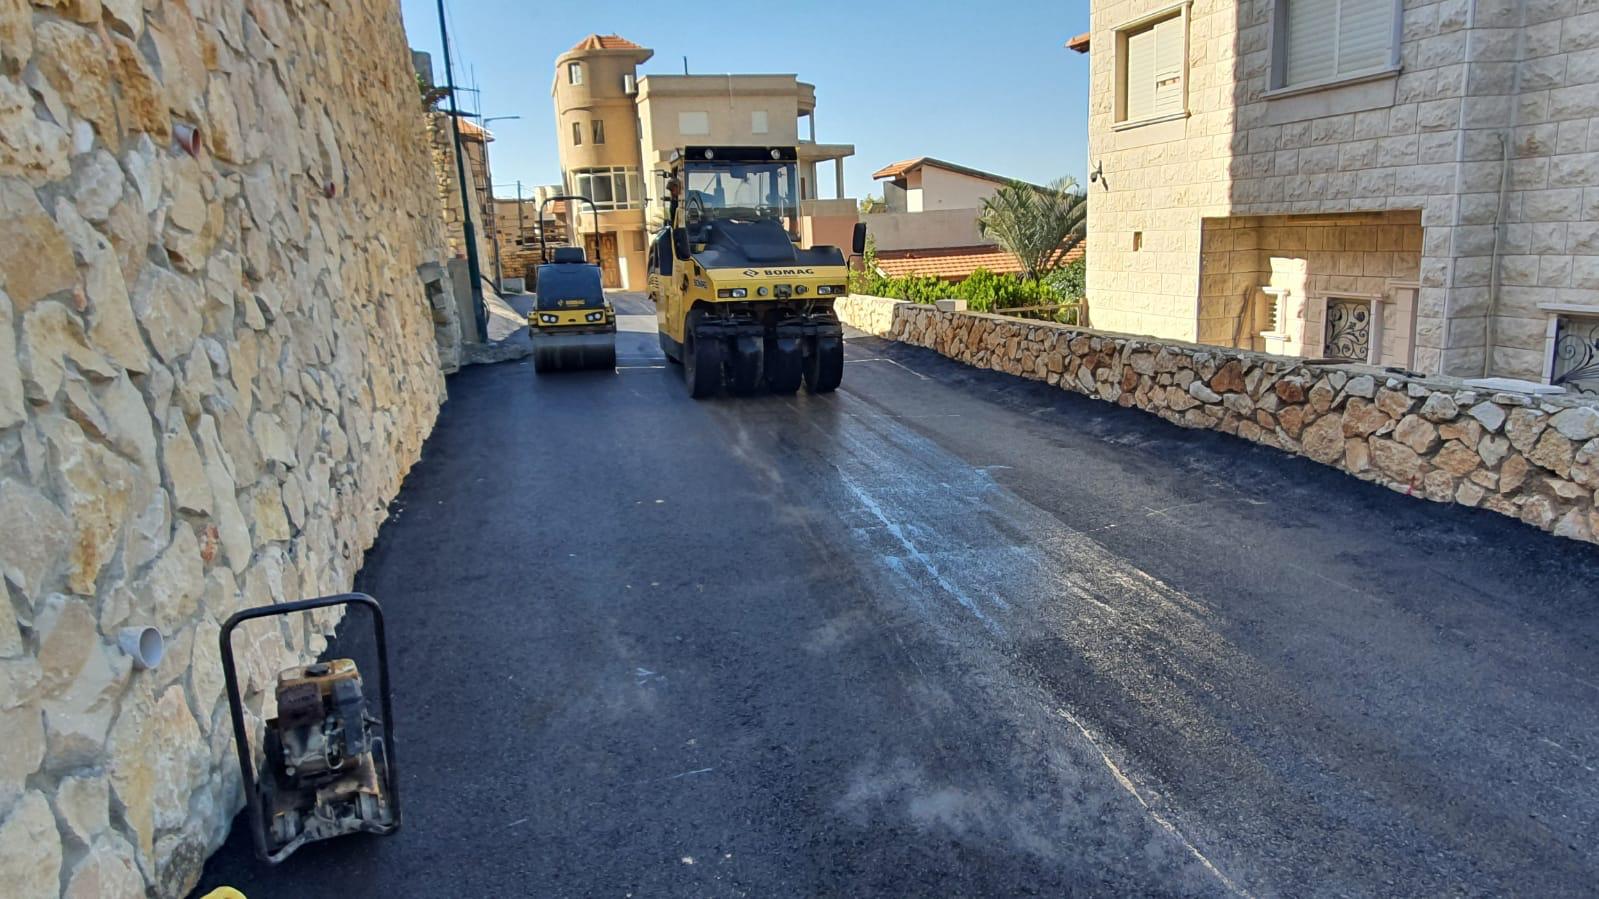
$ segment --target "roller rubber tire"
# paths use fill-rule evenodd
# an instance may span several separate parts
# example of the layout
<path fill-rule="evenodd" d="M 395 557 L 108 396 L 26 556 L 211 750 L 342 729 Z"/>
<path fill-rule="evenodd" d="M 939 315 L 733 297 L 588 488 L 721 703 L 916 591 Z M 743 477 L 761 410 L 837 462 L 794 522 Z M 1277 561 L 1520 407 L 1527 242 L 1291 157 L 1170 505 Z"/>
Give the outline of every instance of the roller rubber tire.
<path fill-rule="evenodd" d="M 720 344 L 716 341 L 697 342 L 692 333 L 692 321 L 689 328 L 685 331 L 683 368 L 685 380 L 691 397 L 698 399 L 715 395 L 720 389 L 722 377 L 722 354 Z"/>
<path fill-rule="evenodd" d="M 763 343 L 761 339 L 751 336 L 735 337 L 732 348 L 733 352 L 727 360 L 727 380 L 732 393 L 743 396 L 751 395 L 761 386 Z"/>
<path fill-rule="evenodd" d="M 787 395 L 793 394 L 799 387 L 803 378 L 804 362 L 803 345 L 801 339 L 796 337 L 768 337 L 765 342 L 765 352 L 763 362 L 768 389 L 774 394 Z"/>
<path fill-rule="evenodd" d="M 816 339 L 811 352 L 805 356 L 804 381 L 808 392 L 818 394 L 831 392 L 837 388 L 841 382 L 843 371 L 843 340 L 838 337 L 822 337 Z"/>

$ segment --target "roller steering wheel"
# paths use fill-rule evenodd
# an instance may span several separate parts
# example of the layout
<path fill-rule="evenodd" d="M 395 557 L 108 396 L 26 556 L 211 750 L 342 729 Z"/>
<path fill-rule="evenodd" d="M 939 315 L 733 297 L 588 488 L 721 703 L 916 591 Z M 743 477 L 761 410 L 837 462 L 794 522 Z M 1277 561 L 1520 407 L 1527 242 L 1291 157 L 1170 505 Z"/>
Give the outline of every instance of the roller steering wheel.
<path fill-rule="evenodd" d="M 688 224 L 693 225 L 703 224 L 710 218 L 702 195 L 697 191 L 689 193 L 685 200 L 685 214 Z"/>

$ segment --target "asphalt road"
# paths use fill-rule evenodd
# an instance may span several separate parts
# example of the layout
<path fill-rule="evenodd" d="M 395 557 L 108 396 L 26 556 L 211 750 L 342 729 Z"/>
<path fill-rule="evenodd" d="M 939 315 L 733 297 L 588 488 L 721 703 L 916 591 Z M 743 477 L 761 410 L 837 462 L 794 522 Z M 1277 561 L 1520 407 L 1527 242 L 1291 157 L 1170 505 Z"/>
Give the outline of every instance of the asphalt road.
<path fill-rule="evenodd" d="M 693 401 L 655 349 L 650 319 L 624 317 L 619 371 L 538 377 L 525 362 L 470 369 L 452 377 L 449 402 L 358 581 L 388 610 L 407 823 L 399 834 L 312 846 L 274 870 L 253 863 L 242 826 L 206 868 L 204 887 L 229 882 L 258 897 L 463 896 L 1100 895 L 1591 894 L 1599 878 L 1599 606 L 1599 549 L 1547 536 L 1498 516 L 1406 499 L 1302 460 L 866 337 L 850 340 L 843 388 L 834 396 Z"/>

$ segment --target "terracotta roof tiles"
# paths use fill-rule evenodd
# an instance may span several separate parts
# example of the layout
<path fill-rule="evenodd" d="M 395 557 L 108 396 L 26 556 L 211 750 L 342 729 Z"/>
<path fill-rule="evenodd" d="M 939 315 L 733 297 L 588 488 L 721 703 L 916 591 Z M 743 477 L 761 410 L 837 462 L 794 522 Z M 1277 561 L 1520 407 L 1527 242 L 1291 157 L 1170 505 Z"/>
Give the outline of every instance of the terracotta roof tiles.
<path fill-rule="evenodd" d="M 591 50 L 644 50 L 645 48 L 614 33 L 609 35 L 591 34 L 574 46 L 569 52 Z"/>
<path fill-rule="evenodd" d="M 997 274 L 1021 273 L 1024 269 L 1015 256 L 997 246 L 958 247 L 881 251 L 877 255 L 877 267 L 887 277 L 898 277 L 912 275 L 932 276 L 953 281 L 963 280 L 980 267 Z M 1065 261 L 1073 261 L 1084 254 L 1085 245 L 1081 243 L 1067 254 Z"/>

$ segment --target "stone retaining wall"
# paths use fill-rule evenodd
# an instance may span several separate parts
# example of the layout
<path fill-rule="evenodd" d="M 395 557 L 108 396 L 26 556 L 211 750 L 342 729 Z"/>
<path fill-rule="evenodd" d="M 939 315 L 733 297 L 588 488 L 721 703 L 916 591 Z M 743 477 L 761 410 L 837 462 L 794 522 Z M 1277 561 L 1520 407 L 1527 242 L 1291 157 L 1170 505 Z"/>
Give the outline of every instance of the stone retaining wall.
<path fill-rule="evenodd" d="M 0 567 L 7 596 L 0 597 L 0 893 L 14 897 L 183 895 L 241 802 L 217 649 L 218 623 L 238 608 L 347 590 L 444 398 L 430 299 L 418 269 L 444 259 L 442 227 L 423 117 L 398 8 L 392 0 L 296 3 L 205 0 L 0 0 Z M 301 616 L 237 642 L 256 715 L 273 672 L 321 651 L 335 618 Z M 134 670 L 115 638 L 124 626 L 156 626 L 165 637 L 166 657 L 154 670 Z"/>
<path fill-rule="evenodd" d="M 983 314 L 941 312 L 932 307 L 876 297 L 852 296 L 835 304 L 843 321 L 860 330 L 927 348 L 964 363 L 1032 379 L 1126 407 L 1136 407 L 1183 426 L 1218 430 L 1309 458 L 1409 495 L 1491 509 L 1564 537 L 1599 543 L 1599 404 L 1586 400 L 1474 389 L 1455 379 L 1397 377 L 1370 366 L 1311 366 L 1297 359 L 1095 331 Z"/>

